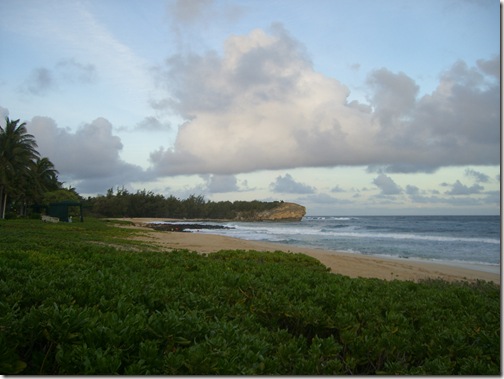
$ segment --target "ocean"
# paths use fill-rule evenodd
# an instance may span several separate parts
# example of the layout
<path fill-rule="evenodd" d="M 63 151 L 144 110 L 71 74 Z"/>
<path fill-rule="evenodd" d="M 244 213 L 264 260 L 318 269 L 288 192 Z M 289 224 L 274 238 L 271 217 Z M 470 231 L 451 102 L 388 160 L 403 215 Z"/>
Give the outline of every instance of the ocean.
<path fill-rule="evenodd" d="M 295 245 L 306 247 L 368 255 L 445 263 L 467 267 L 474 265 L 480 269 L 484 267 L 486 271 L 500 272 L 501 238 L 500 216 L 322 216 L 306 216 L 299 222 L 237 222 L 209 223 L 226 226 L 230 229 L 201 229 L 196 232 L 224 235 L 243 239 Z"/>

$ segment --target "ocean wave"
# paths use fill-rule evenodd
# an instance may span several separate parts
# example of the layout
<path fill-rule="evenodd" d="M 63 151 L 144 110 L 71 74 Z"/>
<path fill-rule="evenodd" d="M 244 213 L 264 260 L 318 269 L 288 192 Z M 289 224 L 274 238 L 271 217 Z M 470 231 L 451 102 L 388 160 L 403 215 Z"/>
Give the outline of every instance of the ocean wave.
<path fill-rule="evenodd" d="M 383 239 L 406 240 L 417 240 L 441 242 L 456 242 L 473 243 L 500 244 L 500 239 L 450 236 L 429 235 L 406 233 L 373 233 L 362 231 L 356 226 L 347 226 L 331 229 L 326 228 L 294 227 L 250 227 L 234 224 L 236 225 L 227 225 L 235 228 L 237 234 L 247 236 L 257 234 L 264 236 L 277 236 L 281 235 L 288 236 L 299 235 L 311 236 L 332 237 L 336 238 L 341 237 Z"/>
<path fill-rule="evenodd" d="M 354 217 L 345 217 L 327 216 L 305 216 L 305 218 L 303 219 L 310 220 L 329 220 L 344 221 L 355 220 L 358 218 Z"/>
<path fill-rule="evenodd" d="M 500 239 L 482 238 L 478 238 L 447 236 L 425 235 L 411 234 L 403 233 L 374 233 L 354 232 L 348 233 L 344 232 L 338 233 L 337 232 L 333 235 L 338 235 L 343 237 L 366 238 L 384 239 L 409 240 L 421 240 L 441 242 L 456 242 L 477 243 L 496 244 L 500 244 Z"/>
<path fill-rule="evenodd" d="M 299 226 L 301 227 L 284 227 L 276 226 L 272 227 L 256 226 L 250 226 L 235 224 L 227 224 L 226 226 L 234 228 L 238 233 L 264 234 L 271 235 L 313 235 L 320 234 L 322 230 L 315 228 L 305 227 Z"/>
<path fill-rule="evenodd" d="M 447 220 L 434 217 L 414 217 L 406 219 L 395 217 L 360 217 L 353 221 L 348 221 L 351 217 L 312 216 L 300 222 L 259 223 L 247 222 L 225 222 L 221 224 L 234 229 L 225 229 L 201 231 L 205 233 L 219 234 L 247 240 L 264 241 L 338 251 L 344 251 L 365 255 L 407 259 L 418 259 L 428 261 L 450 261 L 459 260 L 467 264 L 500 264 L 500 234 L 497 229 L 498 219 L 460 218 L 453 217 Z"/>
<path fill-rule="evenodd" d="M 350 231 L 362 229 L 359 227 L 354 225 L 340 224 L 336 224 L 338 225 L 333 225 L 326 227 L 321 228 L 320 231 L 322 233 L 339 233 L 337 232 L 344 229 L 347 230 L 352 230 Z"/>

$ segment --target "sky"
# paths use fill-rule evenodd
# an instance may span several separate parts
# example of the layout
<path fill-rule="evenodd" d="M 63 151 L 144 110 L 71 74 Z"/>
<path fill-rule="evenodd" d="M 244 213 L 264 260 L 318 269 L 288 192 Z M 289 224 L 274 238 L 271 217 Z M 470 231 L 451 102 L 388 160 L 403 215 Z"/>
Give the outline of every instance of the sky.
<path fill-rule="evenodd" d="M 40 154 L 52 160 L 65 187 L 73 187 L 84 197 L 105 194 L 108 189 L 146 190 L 183 199 L 194 193 L 213 201 L 237 200 L 290 201 L 305 205 L 308 215 L 500 215 L 501 114 L 500 63 L 500 2 L 494 0 L 46 0 L 0 0 L 0 112 L 3 124 L 5 117 L 27 123 L 28 132 L 35 136 Z"/>

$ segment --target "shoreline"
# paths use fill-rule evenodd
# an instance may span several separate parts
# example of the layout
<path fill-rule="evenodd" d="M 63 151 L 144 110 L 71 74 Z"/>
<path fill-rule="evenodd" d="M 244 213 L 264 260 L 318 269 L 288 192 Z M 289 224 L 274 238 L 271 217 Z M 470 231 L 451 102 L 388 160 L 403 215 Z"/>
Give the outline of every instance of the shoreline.
<path fill-rule="evenodd" d="M 475 281 L 479 280 L 490 281 L 500 285 L 500 266 L 497 267 L 498 273 L 493 266 L 476 265 L 459 262 L 439 261 L 435 262 L 391 257 L 376 256 L 314 248 L 270 242 L 248 240 L 214 234 L 182 232 L 157 231 L 144 225 L 152 222 L 161 221 L 188 221 L 184 220 L 162 218 L 111 218 L 107 220 L 124 221 L 130 222 L 134 225 L 124 227 L 139 229 L 147 233 L 136 237 L 136 240 L 153 243 L 163 249 L 169 250 L 178 249 L 185 249 L 207 254 L 222 250 L 238 250 L 281 251 L 291 253 L 302 253 L 317 259 L 334 273 L 354 277 L 375 278 L 387 280 L 401 280 L 418 281 L 424 279 L 443 279 L 449 281 Z"/>

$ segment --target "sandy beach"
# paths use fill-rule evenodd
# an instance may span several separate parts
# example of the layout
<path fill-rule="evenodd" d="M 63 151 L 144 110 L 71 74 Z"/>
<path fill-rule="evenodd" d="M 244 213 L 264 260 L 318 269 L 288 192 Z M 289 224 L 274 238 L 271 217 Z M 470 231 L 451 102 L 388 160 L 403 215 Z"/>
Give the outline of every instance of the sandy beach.
<path fill-rule="evenodd" d="M 142 231 L 135 239 L 154 244 L 167 251 L 174 249 L 187 249 L 201 253 L 211 253 L 221 250 L 239 250 L 280 251 L 294 253 L 302 253 L 317 259 L 326 266 L 330 268 L 332 273 L 342 274 L 351 277 L 375 278 L 389 280 L 406 280 L 415 281 L 431 278 L 439 278 L 450 281 L 465 280 L 471 281 L 480 280 L 490 281 L 500 284 L 500 274 L 488 270 L 470 267 L 461 267 L 443 263 L 420 262 L 406 259 L 380 258 L 357 254 L 309 248 L 256 241 L 250 241 L 229 237 L 199 233 L 156 231 L 143 225 L 150 222 L 161 221 L 167 221 L 167 219 L 122 218 L 117 220 L 133 222 L 136 226 L 130 226 Z"/>

